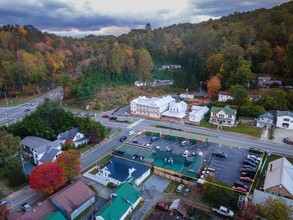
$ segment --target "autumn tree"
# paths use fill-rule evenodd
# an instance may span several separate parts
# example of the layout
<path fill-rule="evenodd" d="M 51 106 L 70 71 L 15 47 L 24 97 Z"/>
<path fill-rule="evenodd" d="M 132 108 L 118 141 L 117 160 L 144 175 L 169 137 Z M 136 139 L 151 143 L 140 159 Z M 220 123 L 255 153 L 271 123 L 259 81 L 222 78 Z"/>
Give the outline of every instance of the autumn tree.
<path fill-rule="evenodd" d="M 261 215 L 262 215 L 269 220 L 273 220 L 277 219 L 280 220 L 284 220 L 291 219 L 292 209 L 292 207 L 291 207 L 284 202 L 284 200 L 280 199 L 274 199 L 270 198 L 260 205 L 260 211 Z"/>
<path fill-rule="evenodd" d="M 65 184 L 66 180 L 62 168 L 56 163 L 52 162 L 49 162 L 42 164 L 35 167 L 33 171 L 31 173 L 29 179 L 29 183 L 32 189 L 35 189 L 38 193 L 47 194 L 51 194 L 59 188 Z"/>
<path fill-rule="evenodd" d="M 62 155 L 59 155 L 56 161 L 56 162 L 62 169 L 65 177 L 67 181 L 71 181 L 80 174 L 81 170 L 80 165 L 81 165 L 80 156 L 80 152 L 74 149 L 70 149 L 67 151 L 65 151 L 60 154 Z"/>
<path fill-rule="evenodd" d="M 215 97 L 218 93 L 221 87 L 221 83 L 218 77 L 219 76 L 213 76 L 207 81 L 207 85 L 208 93 L 210 98 Z"/>
<path fill-rule="evenodd" d="M 0 220 L 7 220 L 8 218 L 9 211 L 7 207 L 4 205 L 0 205 Z"/>
<path fill-rule="evenodd" d="M 151 55 L 149 53 L 146 49 L 141 49 L 137 51 L 136 50 L 137 56 L 137 69 L 139 76 L 139 80 L 143 82 L 144 83 L 148 80 L 150 79 L 151 75 L 150 73 L 154 66 Z"/>
<path fill-rule="evenodd" d="M 250 199 L 246 204 L 245 208 L 244 209 L 243 213 L 241 213 L 241 214 L 237 216 L 237 220 L 253 220 L 257 218 L 255 217 L 258 210 L 258 207 L 255 205 L 253 203 Z"/>

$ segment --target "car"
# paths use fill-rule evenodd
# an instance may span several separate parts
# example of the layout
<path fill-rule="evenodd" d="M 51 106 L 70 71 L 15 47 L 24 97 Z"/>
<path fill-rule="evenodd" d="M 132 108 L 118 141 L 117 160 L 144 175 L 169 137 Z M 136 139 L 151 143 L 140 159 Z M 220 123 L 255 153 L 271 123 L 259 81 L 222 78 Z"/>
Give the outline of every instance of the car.
<path fill-rule="evenodd" d="M 176 192 L 180 193 L 184 190 L 184 186 L 185 185 L 182 184 L 178 185 L 178 186 L 176 190 Z"/>
<path fill-rule="evenodd" d="M 223 152 L 214 152 L 213 154 L 215 157 L 222 158 L 226 159 L 227 158 L 227 154 L 226 154 Z"/>
<path fill-rule="evenodd" d="M 145 146 L 149 148 L 152 148 L 153 144 L 154 143 L 147 143 Z"/>
<path fill-rule="evenodd" d="M 135 130 L 131 130 L 129 133 L 130 136 L 134 134 L 135 134 Z"/>
<path fill-rule="evenodd" d="M 239 170 L 242 172 L 254 174 L 256 173 L 256 169 L 242 168 Z"/>
<path fill-rule="evenodd" d="M 182 155 L 182 156 L 186 157 L 190 156 L 188 155 L 190 154 L 188 150 L 185 150 Z"/>
<path fill-rule="evenodd" d="M 138 141 L 137 140 L 133 140 L 132 143 L 137 144 L 138 144 Z"/>
<path fill-rule="evenodd" d="M 247 155 L 247 158 L 253 158 L 259 161 L 261 161 L 261 158 L 254 155 Z"/>
<path fill-rule="evenodd" d="M 150 141 L 151 139 L 151 142 L 153 142 L 160 139 L 160 137 L 159 137 L 153 136 L 155 137 L 151 137 Z"/>
<path fill-rule="evenodd" d="M 31 205 L 30 205 L 27 203 L 23 203 L 21 206 L 22 210 L 25 212 L 30 211 L 28 210 L 32 209 Z"/>
<path fill-rule="evenodd" d="M 156 149 L 160 150 L 158 149 L 162 148 L 160 146 L 156 146 Z"/>
<path fill-rule="evenodd" d="M 166 152 L 172 152 L 171 148 L 167 147 L 165 147 Z"/>
<path fill-rule="evenodd" d="M 186 188 L 183 192 L 184 197 L 185 196 L 188 196 L 190 194 L 191 190 L 192 189 Z"/>
<path fill-rule="evenodd" d="M 263 152 L 258 148 L 251 148 L 250 147 L 249 152 L 257 154 L 262 154 Z"/>
<path fill-rule="evenodd" d="M 124 142 L 127 138 L 127 136 L 122 136 L 119 140 L 121 141 L 119 142 Z"/>
<path fill-rule="evenodd" d="M 113 121 L 117 120 L 117 117 L 113 116 L 108 119 L 110 120 L 115 120 Z"/>
<path fill-rule="evenodd" d="M 212 211 L 224 216 L 229 217 L 234 217 L 234 212 L 223 206 L 213 206 L 212 209 Z"/>
<path fill-rule="evenodd" d="M 245 164 L 243 167 L 244 168 L 255 169 L 255 167 L 250 165 Z"/>
<path fill-rule="evenodd" d="M 245 160 L 248 160 L 258 165 L 259 161 L 253 158 L 248 158 Z"/>
<path fill-rule="evenodd" d="M 102 118 L 110 118 L 110 116 L 108 115 L 103 115 Z"/>
<path fill-rule="evenodd" d="M 0 205 L 6 205 L 6 201 L 4 200 L 0 200 Z"/>
<path fill-rule="evenodd" d="M 157 202 L 155 206 L 155 208 L 156 210 L 167 211 L 169 210 L 169 206 L 165 204 L 162 202 Z"/>
<path fill-rule="evenodd" d="M 248 189 L 249 189 L 249 186 L 247 185 L 243 182 L 239 180 L 236 180 L 234 184 L 234 186 L 238 187 L 242 187 Z"/>
<path fill-rule="evenodd" d="M 31 110 L 29 109 L 25 109 L 25 112 L 29 112 Z"/>
<path fill-rule="evenodd" d="M 253 183 L 255 181 L 251 178 L 246 176 L 242 177 L 239 178 L 239 179 L 245 182 L 249 183 Z"/>
<path fill-rule="evenodd" d="M 241 177 L 250 177 L 248 178 L 254 179 L 255 173 L 243 172 L 241 172 Z"/>
<path fill-rule="evenodd" d="M 283 139 L 283 142 L 290 145 L 293 145 L 293 140 L 291 138 L 287 137 Z"/>
<path fill-rule="evenodd" d="M 189 141 L 181 141 L 180 146 L 183 147 L 189 144 Z"/>
<path fill-rule="evenodd" d="M 247 192 L 247 189 L 242 187 L 237 186 L 239 187 L 233 186 L 232 189 L 243 192 Z"/>
<path fill-rule="evenodd" d="M 203 152 L 199 151 L 197 152 L 191 152 L 193 153 L 190 155 L 195 156 L 203 157 L 204 156 Z"/>
<path fill-rule="evenodd" d="M 258 165 L 248 160 L 244 160 L 243 163 L 244 164 L 249 165 L 255 167 Z"/>

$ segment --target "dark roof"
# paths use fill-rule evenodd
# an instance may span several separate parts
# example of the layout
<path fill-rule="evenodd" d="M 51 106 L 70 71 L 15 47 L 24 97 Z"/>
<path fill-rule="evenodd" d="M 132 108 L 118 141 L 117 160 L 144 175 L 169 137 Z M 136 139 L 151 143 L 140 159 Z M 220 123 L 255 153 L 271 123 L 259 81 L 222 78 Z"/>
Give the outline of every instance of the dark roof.
<path fill-rule="evenodd" d="M 53 148 L 51 148 L 48 153 L 47 151 L 40 160 L 42 163 L 46 162 L 50 162 L 52 161 L 55 156 L 56 158 L 56 156 L 61 150 Z"/>
<path fill-rule="evenodd" d="M 293 112 L 287 111 L 277 111 L 277 117 L 284 116 L 286 116 L 293 117 Z"/>
<path fill-rule="evenodd" d="M 71 129 L 62 133 L 59 134 L 60 136 L 63 140 L 72 139 L 75 137 L 78 132 L 80 132 L 80 128 L 74 128 L 72 129 Z"/>
<path fill-rule="evenodd" d="M 33 148 L 39 147 L 46 144 L 50 143 L 51 141 L 45 139 L 40 137 L 34 136 L 28 136 L 23 139 L 22 139 L 20 143 L 22 144 L 20 145 L 22 145 L 35 149 Z"/>
<path fill-rule="evenodd" d="M 264 113 L 257 118 L 268 118 L 274 120 L 275 119 L 275 115 L 269 112 L 266 112 Z"/>
<path fill-rule="evenodd" d="M 48 143 L 35 148 L 34 150 L 39 154 L 41 153 L 48 152 L 53 148 L 61 148 L 61 145 L 59 141 L 57 140 L 53 141 L 51 143 L 51 141 Z"/>
<path fill-rule="evenodd" d="M 52 195 L 50 198 L 52 201 L 56 202 L 65 209 L 68 213 L 72 213 L 74 211 L 82 205 L 92 197 L 96 194 L 85 184 L 80 180 L 79 180 L 68 186 L 62 190 Z"/>
<path fill-rule="evenodd" d="M 103 169 L 105 166 L 110 172 L 110 177 L 116 179 L 120 181 L 125 181 L 129 175 L 129 169 L 133 168 L 136 170 L 130 175 L 133 177 L 137 179 L 146 172 L 150 169 L 150 167 L 146 165 L 126 159 L 121 158 L 113 156 L 112 156 L 107 164 L 106 164 L 99 169 Z"/>

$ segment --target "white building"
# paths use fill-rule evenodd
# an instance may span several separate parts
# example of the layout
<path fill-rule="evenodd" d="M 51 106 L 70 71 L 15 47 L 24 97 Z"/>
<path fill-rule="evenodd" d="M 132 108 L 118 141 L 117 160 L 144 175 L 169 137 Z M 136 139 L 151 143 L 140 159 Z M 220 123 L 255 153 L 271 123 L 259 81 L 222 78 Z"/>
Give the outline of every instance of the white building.
<path fill-rule="evenodd" d="M 163 64 L 162 69 L 180 69 L 181 67 L 182 66 L 177 64 L 174 64 L 170 65 L 164 65 Z"/>
<path fill-rule="evenodd" d="M 203 119 L 205 115 L 209 110 L 210 109 L 206 106 L 192 106 L 191 111 L 189 114 L 189 121 L 198 123 Z"/>
<path fill-rule="evenodd" d="M 160 118 L 162 115 L 162 113 L 168 110 L 171 104 L 175 103 L 175 99 L 173 98 L 169 95 L 170 96 L 165 96 L 158 98 L 156 97 L 148 98 L 144 96 L 141 96 L 131 101 L 130 106 L 131 114 L 138 115 L 147 116 L 145 117 Z"/>
<path fill-rule="evenodd" d="M 78 147 L 79 145 L 86 144 L 90 141 L 89 140 L 84 134 L 80 132 L 80 128 L 74 128 L 67 131 L 60 133 L 57 138 L 63 146 L 66 145 L 66 142 L 71 143 L 74 147 Z"/>
<path fill-rule="evenodd" d="M 166 111 L 162 113 L 162 115 L 168 117 L 172 117 L 181 119 L 186 116 L 186 115 L 188 104 L 183 101 L 179 102 L 171 103 L 169 109 L 169 110 Z"/>
<path fill-rule="evenodd" d="M 277 111 L 277 119 L 276 126 L 280 128 L 282 128 L 293 129 L 293 113 L 288 111 Z"/>
<path fill-rule="evenodd" d="M 218 95 L 218 101 L 221 102 L 225 102 L 229 100 L 232 100 L 233 98 L 229 92 L 225 91 L 220 91 Z"/>

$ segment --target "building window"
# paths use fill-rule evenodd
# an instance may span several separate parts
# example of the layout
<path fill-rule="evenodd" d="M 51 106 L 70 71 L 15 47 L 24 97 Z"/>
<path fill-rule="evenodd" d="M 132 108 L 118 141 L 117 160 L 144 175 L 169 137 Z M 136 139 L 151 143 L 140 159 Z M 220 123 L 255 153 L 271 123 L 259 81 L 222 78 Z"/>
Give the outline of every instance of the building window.
<path fill-rule="evenodd" d="M 289 122 L 290 120 L 291 119 L 285 118 L 284 117 L 283 121 Z"/>
<path fill-rule="evenodd" d="M 224 118 L 224 115 L 223 114 L 219 114 L 220 119 L 221 118 Z"/>

